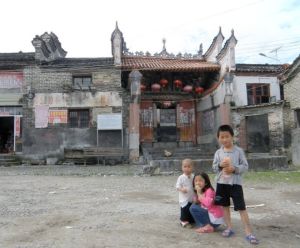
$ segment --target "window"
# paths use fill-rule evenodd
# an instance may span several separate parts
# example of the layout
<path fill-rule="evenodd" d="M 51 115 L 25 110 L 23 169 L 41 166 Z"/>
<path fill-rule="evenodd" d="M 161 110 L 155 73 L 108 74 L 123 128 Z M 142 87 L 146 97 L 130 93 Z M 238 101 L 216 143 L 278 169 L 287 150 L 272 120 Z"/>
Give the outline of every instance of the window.
<path fill-rule="evenodd" d="M 247 84 L 247 91 L 248 105 L 254 105 L 264 103 L 269 103 L 270 97 L 270 88 L 269 84 Z"/>
<path fill-rule="evenodd" d="M 92 77 L 90 76 L 74 76 L 73 79 L 73 87 L 76 89 L 89 89 L 92 83 Z"/>
<path fill-rule="evenodd" d="M 74 110 L 76 109 L 72 110 L 69 110 L 69 126 L 73 128 L 88 128 L 89 126 L 89 121 L 90 119 L 89 110 L 87 109 Z"/>

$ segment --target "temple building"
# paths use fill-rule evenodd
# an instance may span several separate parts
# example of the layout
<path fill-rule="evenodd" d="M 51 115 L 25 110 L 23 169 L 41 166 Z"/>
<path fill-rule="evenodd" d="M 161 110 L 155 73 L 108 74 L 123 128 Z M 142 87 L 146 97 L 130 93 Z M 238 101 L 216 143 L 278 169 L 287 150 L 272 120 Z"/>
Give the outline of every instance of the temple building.
<path fill-rule="evenodd" d="M 163 40 L 162 52 L 154 54 L 140 52 L 132 53 L 128 50 L 122 33 L 117 26 L 112 35 L 112 49 L 115 65 L 122 70 L 122 86 L 130 91 L 129 118 L 129 146 L 131 159 L 138 159 L 140 148 L 155 147 L 189 147 L 202 146 L 202 148 L 215 148 L 214 131 L 219 124 L 230 123 L 229 115 L 231 90 L 226 82 L 226 78 L 235 68 L 235 48 L 237 41 L 233 31 L 223 47 L 224 37 L 221 32 L 221 28 L 207 51 L 203 54 L 202 43 L 197 54 L 179 54 L 175 55 L 168 52 L 166 48 L 166 40 Z M 211 96 L 216 88 L 223 88 L 218 96 Z"/>

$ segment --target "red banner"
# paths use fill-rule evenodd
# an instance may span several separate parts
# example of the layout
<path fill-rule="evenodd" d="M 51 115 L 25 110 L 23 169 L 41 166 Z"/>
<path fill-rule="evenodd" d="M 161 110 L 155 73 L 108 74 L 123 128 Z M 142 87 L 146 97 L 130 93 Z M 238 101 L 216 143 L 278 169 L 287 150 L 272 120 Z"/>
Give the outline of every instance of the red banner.
<path fill-rule="evenodd" d="M 21 118 L 17 116 L 15 118 L 15 135 L 16 137 L 20 137 L 20 120 Z"/>
<path fill-rule="evenodd" d="M 67 110 L 49 110 L 49 114 L 48 123 L 51 124 L 56 124 L 67 123 L 67 118 L 68 114 Z"/>
<path fill-rule="evenodd" d="M 22 72 L 0 72 L 0 89 L 5 89 L 20 88 L 22 87 L 24 79 L 23 74 Z"/>

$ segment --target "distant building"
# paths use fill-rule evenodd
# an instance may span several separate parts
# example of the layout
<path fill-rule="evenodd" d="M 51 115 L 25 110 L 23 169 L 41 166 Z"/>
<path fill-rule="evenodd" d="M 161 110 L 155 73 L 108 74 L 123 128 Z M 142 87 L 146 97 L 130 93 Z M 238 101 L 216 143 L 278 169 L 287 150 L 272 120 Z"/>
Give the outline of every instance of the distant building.
<path fill-rule="evenodd" d="M 284 92 L 286 101 L 290 104 L 291 112 L 292 123 L 291 127 L 292 139 L 292 156 L 293 164 L 300 166 L 300 99 L 299 95 L 300 87 L 300 56 L 298 56 L 285 72 L 282 76 L 282 83 L 284 87 Z"/>

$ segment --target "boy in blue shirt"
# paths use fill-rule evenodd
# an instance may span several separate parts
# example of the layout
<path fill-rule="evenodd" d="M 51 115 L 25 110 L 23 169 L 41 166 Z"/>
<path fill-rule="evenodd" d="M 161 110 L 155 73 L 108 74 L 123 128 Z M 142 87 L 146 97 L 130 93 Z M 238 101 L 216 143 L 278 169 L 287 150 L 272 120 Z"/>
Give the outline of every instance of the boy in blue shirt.
<path fill-rule="evenodd" d="M 242 185 L 242 180 L 241 175 L 248 170 L 248 163 L 242 149 L 237 146 L 233 145 L 233 141 L 234 133 L 232 127 L 229 125 L 223 125 L 218 128 L 217 135 L 218 140 L 222 147 L 215 152 L 213 164 L 213 169 L 217 174 L 217 182 L 215 204 L 223 206 L 224 212 L 224 220 L 228 229 L 223 231 L 222 236 L 229 237 L 235 233 L 233 232 L 230 214 L 230 198 L 232 198 L 235 211 L 239 211 L 241 219 L 245 229 L 246 239 L 250 244 L 257 244 L 259 243 L 256 237 L 252 233 L 244 199 Z"/>

